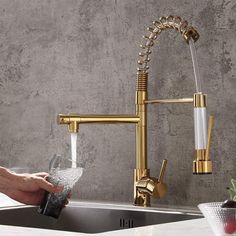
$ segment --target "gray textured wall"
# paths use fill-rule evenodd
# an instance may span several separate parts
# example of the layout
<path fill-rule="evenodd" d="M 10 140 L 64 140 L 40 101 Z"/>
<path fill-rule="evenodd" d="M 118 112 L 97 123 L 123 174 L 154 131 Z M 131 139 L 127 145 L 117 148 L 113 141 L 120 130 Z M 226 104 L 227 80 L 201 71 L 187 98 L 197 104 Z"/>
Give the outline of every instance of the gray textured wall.
<path fill-rule="evenodd" d="M 212 156 L 214 163 L 214 174 L 209 176 L 193 176 L 191 172 L 194 146 L 192 106 L 188 105 L 153 106 L 149 108 L 148 148 L 149 164 L 153 175 L 158 175 L 162 159 L 169 159 L 166 178 L 169 188 L 168 197 L 154 202 L 163 204 L 194 205 L 200 202 L 224 200 L 227 196 L 225 189 L 231 177 L 236 177 L 235 159 L 236 149 L 235 141 L 236 119 L 235 105 L 236 101 L 236 42 L 236 4 L 234 0 L 194 0 L 190 1 L 178 0 L 67 0 L 0 0 L 0 165 L 8 167 L 19 166 L 27 166 L 36 171 L 47 170 L 49 159 L 56 153 L 70 157 L 70 138 L 66 127 L 56 125 L 56 117 L 58 113 L 84 113 L 125 114 L 134 113 L 136 61 L 142 36 L 153 20 L 168 14 L 179 15 L 185 18 L 199 30 L 201 37 L 196 45 L 201 75 L 204 81 L 204 91 L 209 94 L 209 111 L 215 115 L 215 123 L 213 135 Z M 82 199 L 132 202 L 132 177 L 135 164 L 135 132 L 133 125 L 81 126 L 78 143 L 78 153 L 85 167 L 84 174 L 74 192 L 74 197 Z M 190 96 L 195 92 L 192 65 L 188 46 L 176 32 L 169 32 L 162 35 L 152 54 L 149 88 L 149 98 L 158 98 Z"/>

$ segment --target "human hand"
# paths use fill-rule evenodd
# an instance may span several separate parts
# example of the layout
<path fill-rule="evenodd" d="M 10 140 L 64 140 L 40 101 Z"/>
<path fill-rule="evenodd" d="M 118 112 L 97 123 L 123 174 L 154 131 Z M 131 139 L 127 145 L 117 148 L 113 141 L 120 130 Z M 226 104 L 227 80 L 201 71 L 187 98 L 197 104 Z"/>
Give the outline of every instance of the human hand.
<path fill-rule="evenodd" d="M 19 174 L 18 177 L 18 181 L 13 185 L 14 187 L 10 193 L 10 197 L 22 203 L 26 204 L 35 205 L 39 205 L 44 197 L 45 191 L 52 192 L 60 192 L 63 190 L 63 186 L 55 186 L 47 181 L 46 178 L 49 175 L 46 173 L 36 173 L 34 174 Z"/>
<path fill-rule="evenodd" d="M 13 172 L 11 172 L 4 168 L 0 168 L 0 178 L 2 178 L 2 188 L 2 192 L 7 195 L 11 198 L 15 200 L 25 204 L 36 205 L 40 205 L 45 193 L 45 191 L 52 192 L 60 192 L 63 190 L 63 186 L 55 186 L 47 181 L 46 178 L 49 174 L 42 172 L 43 173 L 25 174 L 17 174 Z"/>

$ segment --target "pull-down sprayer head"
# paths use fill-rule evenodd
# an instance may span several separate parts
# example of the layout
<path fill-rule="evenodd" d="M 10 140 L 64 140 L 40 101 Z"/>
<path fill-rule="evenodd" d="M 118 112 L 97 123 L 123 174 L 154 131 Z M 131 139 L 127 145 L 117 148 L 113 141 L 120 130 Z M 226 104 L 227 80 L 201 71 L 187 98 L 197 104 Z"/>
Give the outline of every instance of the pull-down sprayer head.
<path fill-rule="evenodd" d="M 208 128 L 208 133 L 207 130 L 207 117 L 206 119 L 207 114 L 206 107 L 206 95 L 201 93 L 195 93 L 194 96 L 194 122 L 195 144 L 195 155 L 193 163 L 193 173 L 196 174 L 211 174 L 212 172 L 212 161 L 210 160 L 209 153 L 212 126 L 213 122 L 213 118 L 214 117 L 210 116 Z"/>
<path fill-rule="evenodd" d="M 195 144 L 195 157 L 193 163 L 193 174 L 208 174 L 212 173 L 212 163 L 209 158 L 209 150 L 210 140 L 212 121 L 212 116 L 210 119 L 209 131 L 207 135 L 207 111 L 206 107 L 207 101 L 207 95 L 202 93 L 202 83 L 198 65 L 196 49 L 194 44 L 194 40 L 191 38 L 188 43 L 189 43 L 192 60 L 193 66 L 194 76 L 196 88 L 196 92 L 194 95 L 194 122 Z"/>

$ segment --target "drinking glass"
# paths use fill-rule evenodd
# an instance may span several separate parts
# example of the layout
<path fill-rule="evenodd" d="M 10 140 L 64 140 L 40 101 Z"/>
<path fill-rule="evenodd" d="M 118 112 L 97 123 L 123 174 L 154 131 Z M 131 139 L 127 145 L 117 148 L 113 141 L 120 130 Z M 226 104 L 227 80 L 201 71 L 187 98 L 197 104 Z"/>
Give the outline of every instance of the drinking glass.
<path fill-rule="evenodd" d="M 78 181 L 81 176 L 83 172 L 83 168 L 76 162 L 70 159 L 62 158 L 61 156 L 55 155 L 50 162 L 49 167 L 49 175 L 46 180 L 55 185 L 64 186 L 63 191 L 58 193 L 46 192 L 42 202 L 38 210 L 38 212 L 44 215 L 53 217 L 57 219 L 60 215 L 62 208 L 65 206 L 68 195 L 71 191 L 76 182 Z"/>

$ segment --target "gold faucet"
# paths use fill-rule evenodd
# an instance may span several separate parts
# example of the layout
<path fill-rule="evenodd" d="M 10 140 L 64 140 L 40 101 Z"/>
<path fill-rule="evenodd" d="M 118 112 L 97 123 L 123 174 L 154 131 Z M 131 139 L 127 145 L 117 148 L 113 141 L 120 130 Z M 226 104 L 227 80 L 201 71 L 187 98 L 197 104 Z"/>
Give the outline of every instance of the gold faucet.
<path fill-rule="evenodd" d="M 158 21 L 154 21 L 152 27 L 148 27 L 149 35 L 144 37 L 146 40 L 145 44 L 141 45 L 142 50 L 139 55 L 137 74 L 136 85 L 136 96 L 135 100 L 136 108 L 136 114 L 132 115 L 90 115 L 68 114 L 58 114 L 58 124 L 67 124 L 68 126 L 69 132 L 79 132 L 79 125 L 86 123 L 102 123 L 100 124 L 132 123 L 136 125 L 136 168 L 134 171 L 134 204 L 140 206 L 150 206 L 150 196 L 161 198 L 166 194 L 167 189 L 166 185 L 163 181 L 167 160 L 163 160 L 159 178 L 151 177 L 147 164 L 147 105 L 152 104 L 185 103 L 192 103 L 195 108 L 206 108 L 206 94 L 198 93 L 194 94 L 193 98 L 167 99 L 159 99 L 149 100 L 147 92 L 148 72 L 148 63 L 150 60 L 149 56 L 151 52 L 151 48 L 154 44 L 155 39 L 160 35 L 162 31 L 169 29 L 176 29 L 183 37 L 188 44 L 190 39 L 196 42 L 200 36 L 194 27 L 188 25 L 188 22 L 179 17 L 169 16 L 167 17 L 161 17 Z M 211 118 L 208 133 L 208 143 L 206 148 L 204 147 L 196 148 L 193 164 L 193 173 L 197 174 L 212 173 L 212 163 L 209 157 L 209 150 L 210 136 L 212 124 L 212 120 Z"/>

